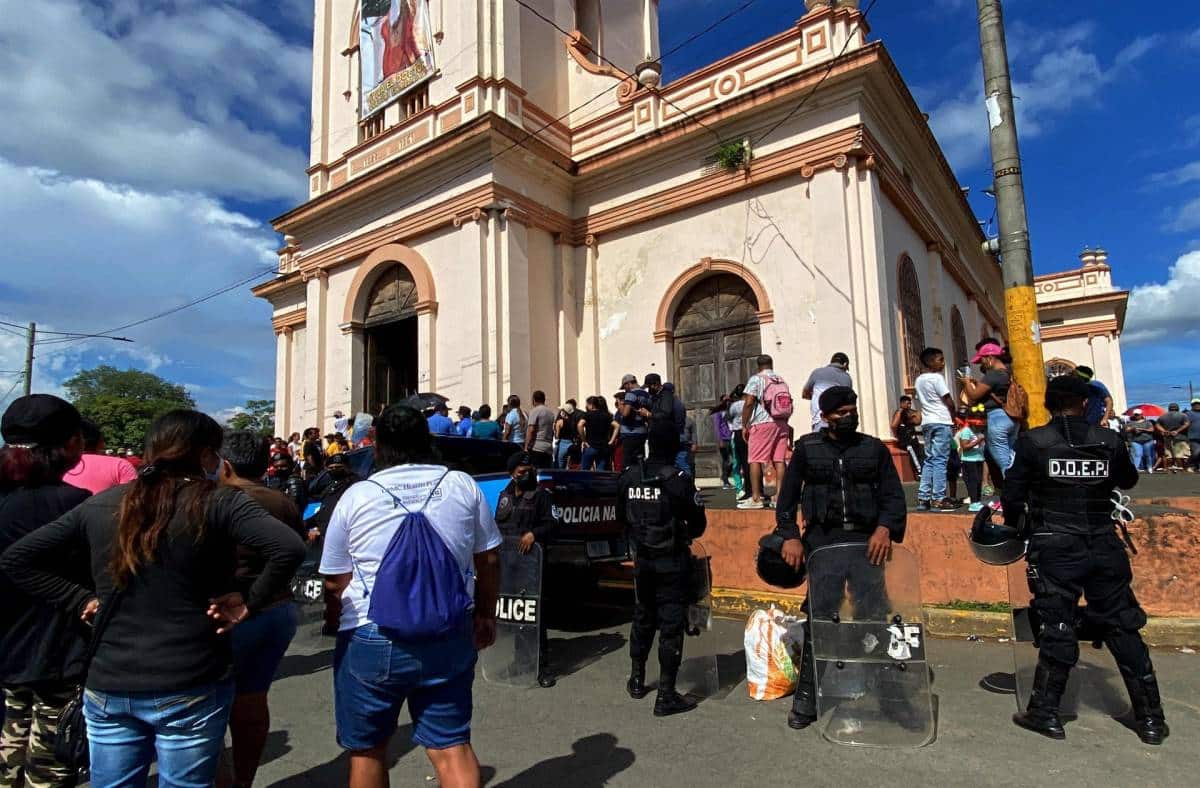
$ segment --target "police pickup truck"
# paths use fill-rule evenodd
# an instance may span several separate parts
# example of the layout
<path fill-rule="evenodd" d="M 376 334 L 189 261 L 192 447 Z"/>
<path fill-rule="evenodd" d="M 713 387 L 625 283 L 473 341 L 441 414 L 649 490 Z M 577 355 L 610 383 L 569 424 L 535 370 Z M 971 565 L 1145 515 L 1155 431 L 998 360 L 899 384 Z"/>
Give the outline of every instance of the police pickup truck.
<path fill-rule="evenodd" d="M 629 559 L 629 547 L 623 527 L 618 523 L 616 512 L 618 474 L 607 472 L 544 469 L 538 472 L 539 485 L 553 495 L 553 512 L 560 525 L 553 539 L 544 546 L 547 564 L 551 567 L 591 568 L 601 564 L 622 562 Z M 434 435 L 434 445 L 446 466 L 470 474 L 480 486 L 493 512 L 504 488 L 510 481 L 507 465 L 509 457 L 520 449 L 517 445 L 501 441 Z M 374 451 L 369 447 L 348 452 L 347 460 L 354 472 L 364 478 L 372 472 L 374 465 Z M 314 512 L 311 504 L 305 514 L 306 520 Z"/>

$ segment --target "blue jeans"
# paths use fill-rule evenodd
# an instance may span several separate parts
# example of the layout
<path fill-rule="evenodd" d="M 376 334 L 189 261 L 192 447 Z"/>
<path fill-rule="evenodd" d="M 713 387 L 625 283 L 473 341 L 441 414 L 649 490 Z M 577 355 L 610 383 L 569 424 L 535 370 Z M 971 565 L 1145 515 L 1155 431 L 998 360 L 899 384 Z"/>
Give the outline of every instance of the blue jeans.
<path fill-rule="evenodd" d="M 928 501 L 940 501 L 947 497 L 947 464 L 951 450 L 952 426 L 945 424 L 926 424 L 922 427 L 925 443 L 926 460 L 922 467 L 917 500 Z"/>
<path fill-rule="evenodd" d="M 609 469 L 610 456 L 611 454 L 609 447 L 595 448 L 589 446 L 583 449 L 580 470 L 590 470 L 605 471 Z"/>
<path fill-rule="evenodd" d="M 334 657 L 335 720 L 338 744 L 346 750 L 361 751 L 387 743 L 397 728 L 399 715 L 406 702 L 413 725 L 412 741 L 429 749 L 445 749 L 470 742 L 470 727 L 473 710 L 472 690 L 477 654 L 469 625 L 461 633 L 436 641 L 396 641 L 381 633 L 377 625 L 368 623 L 356 629 L 339 632 Z"/>
<path fill-rule="evenodd" d="M 555 468 L 565 469 L 567 466 L 567 456 L 569 451 L 573 445 L 571 441 L 564 440 L 560 440 L 557 445 L 555 459 Z"/>
<path fill-rule="evenodd" d="M 987 428 L 986 442 L 987 450 L 1001 470 L 1005 475 L 1011 466 L 1014 458 L 1013 451 L 1018 432 L 1018 425 L 1006 414 L 1002 408 L 998 407 L 987 411 Z"/>
<path fill-rule="evenodd" d="M 1139 443 L 1137 442 L 1130 442 L 1130 448 L 1131 458 L 1136 470 L 1152 470 L 1156 461 L 1156 448 L 1154 442 Z"/>
<path fill-rule="evenodd" d="M 233 651 L 234 674 L 237 695 L 263 693 L 268 691 L 283 657 L 298 628 L 299 610 L 295 603 L 287 602 L 260 612 L 236 627 L 231 634 Z"/>
<path fill-rule="evenodd" d="M 676 455 L 675 464 L 676 468 L 694 478 L 695 474 L 694 467 L 690 448 L 681 448 Z"/>
<path fill-rule="evenodd" d="M 173 692 L 108 693 L 89 689 L 84 692 L 84 712 L 89 740 L 91 784 L 107 788 L 144 787 L 151 764 L 157 755 L 160 787 L 165 788 L 206 788 L 214 783 L 234 693 L 233 680 Z"/>

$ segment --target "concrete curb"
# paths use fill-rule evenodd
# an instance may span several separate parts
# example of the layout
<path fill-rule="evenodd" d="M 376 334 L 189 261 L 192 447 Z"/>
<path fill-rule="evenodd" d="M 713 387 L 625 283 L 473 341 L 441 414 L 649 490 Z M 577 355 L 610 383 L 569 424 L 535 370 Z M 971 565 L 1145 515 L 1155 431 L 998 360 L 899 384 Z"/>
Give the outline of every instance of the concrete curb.
<path fill-rule="evenodd" d="M 965 638 L 972 636 L 991 638 L 1011 638 L 1011 617 L 1007 613 L 965 610 L 931 606 L 923 606 L 926 623 L 930 635 L 947 638 Z M 727 618 L 746 619 L 756 609 L 772 606 L 791 611 L 798 611 L 804 596 L 783 592 L 763 592 L 721 588 L 713 588 L 714 613 Z M 1200 619 L 1153 617 L 1142 630 L 1143 636 L 1150 645 L 1168 647 L 1194 646 L 1200 643 Z"/>

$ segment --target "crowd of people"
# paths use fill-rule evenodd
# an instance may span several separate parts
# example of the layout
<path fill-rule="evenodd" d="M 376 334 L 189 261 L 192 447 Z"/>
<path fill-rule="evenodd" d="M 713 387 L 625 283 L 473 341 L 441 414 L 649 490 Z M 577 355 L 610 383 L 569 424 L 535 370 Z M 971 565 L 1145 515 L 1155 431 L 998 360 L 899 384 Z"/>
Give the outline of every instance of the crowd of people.
<path fill-rule="evenodd" d="M 695 486 L 695 427 L 672 384 L 653 373 L 625 376 L 612 400 L 598 394 L 551 409 L 543 391 L 533 391 L 528 412 L 513 394 L 494 417 L 489 406 L 450 408 L 441 400 L 424 409 L 389 405 L 364 429 L 339 413 L 325 437 L 316 427 L 274 441 L 251 431 L 227 431 L 199 411 L 171 410 L 150 425 L 140 465 L 107 450 L 100 430 L 57 396 L 20 397 L 3 413 L 0 460 L 0 674 L 5 710 L 0 745 L 0 785 L 74 785 L 80 764 L 65 760 L 59 739 L 65 725 L 85 725 L 93 785 L 143 785 L 155 760 L 162 785 L 252 785 L 270 727 L 269 689 L 298 626 L 293 579 L 316 545 L 327 605 L 326 634 L 337 636 L 333 662 L 337 740 L 350 754 L 350 785 L 386 785 L 386 749 L 404 705 L 442 785 L 478 786 L 480 765 L 469 743 L 476 655 L 495 640 L 500 548 L 508 539 L 521 554 L 550 538 L 556 527 L 549 498 L 536 482 L 539 466 L 622 470 L 617 515 L 635 545 L 636 606 L 631 633 L 630 696 L 645 697 L 644 666 L 657 633 L 661 674 L 654 714 L 665 717 L 695 708 L 674 686 L 682 651 L 691 541 L 705 531 L 704 507 Z M 878 438 L 862 435 L 845 353 L 811 373 L 800 396 L 811 401 L 811 433 L 796 439 L 788 422 L 796 411 L 790 388 L 766 354 L 755 359 L 756 372 L 709 410 L 725 487 L 738 487 L 738 509 L 776 508 L 781 560 L 795 567 L 825 539 L 863 541 L 874 564 L 905 534 L 905 500 L 890 453 Z M 963 398 L 956 403 L 947 383 L 943 351 L 928 347 L 919 356 L 925 370 L 893 416 L 891 429 L 920 472 L 919 510 L 958 509 L 955 484 L 961 468 L 973 510 L 984 507 L 983 476 L 1000 495 L 1015 456 L 1024 451 L 1021 484 L 1030 484 L 1030 446 L 1016 441 L 1024 403 L 1001 344 L 984 339 L 973 358 L 981 373 L 958 369 Z M 472 478 L 439 462 L 434 439 L 470 436 L 512 442 L 511 480 L 494 511 Z M 1163 440 L 1167 467 L 1177 470 L 1200 455 L 1199 398 L 1186 413 L 1174 406 L 1153 422 L 1135 413 L 1125 427 L 1132 464 L 1154 462 L 1150 440 Z M 1081 424 L 1106 425 L 1114 418 L 1111 399 L 1084 366 L 1060 399 L 1078 398 Z M 806 658 L 789 724 L 803 728 L 814 719 L 812 675 Z M 372 445 L 376 471 L 364 481 L 350 469 L 347 453 Z M 541 622 L 537 683 L 554 686 Z M 233 746 L 222 767 L 226 731 Z"/>

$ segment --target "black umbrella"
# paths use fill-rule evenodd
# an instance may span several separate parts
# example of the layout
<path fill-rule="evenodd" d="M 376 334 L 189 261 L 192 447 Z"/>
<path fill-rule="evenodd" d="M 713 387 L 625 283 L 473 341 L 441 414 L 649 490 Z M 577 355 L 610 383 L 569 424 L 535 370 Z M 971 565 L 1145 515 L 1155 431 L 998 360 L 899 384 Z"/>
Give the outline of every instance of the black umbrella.
<path fill-rule="evenodd" d="M 423 412 L 427 410 L 431 410 L 440 405 L 448 402 L 448 398 L 436 393 L 428 392 L 413 395 L 398 403 Z"/>

